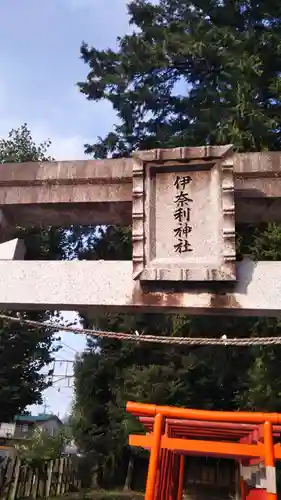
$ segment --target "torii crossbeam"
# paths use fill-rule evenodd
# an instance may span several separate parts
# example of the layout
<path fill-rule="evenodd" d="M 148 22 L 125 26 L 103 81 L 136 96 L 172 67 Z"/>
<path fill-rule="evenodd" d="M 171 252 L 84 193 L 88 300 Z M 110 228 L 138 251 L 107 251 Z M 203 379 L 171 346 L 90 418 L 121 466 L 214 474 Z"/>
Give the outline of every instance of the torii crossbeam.
<path fill-rule="evenodd" d="M 281 152 L 235 154 L 230 146 L 212 146 L 208 147 L 165 149 L 140 152 L 127 159 L 15 164 L 0 165 L 0 241 L 6 241 L 12 237 L 15 226 L 90 224 L 110 224 L 133 225 L 133 262 L 50 262 L 22 260 L 22 251 L 13 253 L 14 260 L 8 259 L 6 250 L 0 250 L 0 309 L 58 309 L 83 311 L 89 315 L 98 308 L 110 311 L 130 312 L 142 310 L 199 314 L 215 314 L 279 316 L 281 299 L 281 262 L 235 262 L 235 223 L 281 222 Z"/>

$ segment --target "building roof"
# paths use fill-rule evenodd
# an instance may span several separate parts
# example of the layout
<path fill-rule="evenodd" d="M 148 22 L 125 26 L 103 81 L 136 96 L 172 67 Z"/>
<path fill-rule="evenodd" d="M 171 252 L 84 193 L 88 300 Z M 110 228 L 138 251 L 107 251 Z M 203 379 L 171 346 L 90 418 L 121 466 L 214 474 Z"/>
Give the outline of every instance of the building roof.
<path fill-rule="evenodd" d="M 60 423 L 62 423 L 58 417 L 56 415 L 52 414 L 46 414 L 42 413 L 38 415 L 17 415 L 14 420 L 16 421 L 23 422 L 31 423 L 40 422 L 44 422 L 53 419 L 57 420 Z"/>

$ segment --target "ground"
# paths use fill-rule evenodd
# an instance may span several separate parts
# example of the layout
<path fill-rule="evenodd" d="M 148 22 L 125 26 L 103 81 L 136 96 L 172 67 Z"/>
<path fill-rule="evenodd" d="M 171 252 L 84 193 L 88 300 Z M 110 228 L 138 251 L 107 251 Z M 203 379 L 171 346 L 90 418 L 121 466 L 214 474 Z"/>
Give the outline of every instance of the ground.
<path fill-rule="evenodd" d="M 60 498 L 67 500 L 143 500 L 144 496 L 143 493 L 131 491 L 125 492 L 121 490 L 114 490 L 110 491 L 102 490 L 86 490 L 82 492 L 73 493 L 69 493 Z M 49 500 L 55 500 L 54 498 Z M 57 500 L 57 496 L 56 499 Z"/>

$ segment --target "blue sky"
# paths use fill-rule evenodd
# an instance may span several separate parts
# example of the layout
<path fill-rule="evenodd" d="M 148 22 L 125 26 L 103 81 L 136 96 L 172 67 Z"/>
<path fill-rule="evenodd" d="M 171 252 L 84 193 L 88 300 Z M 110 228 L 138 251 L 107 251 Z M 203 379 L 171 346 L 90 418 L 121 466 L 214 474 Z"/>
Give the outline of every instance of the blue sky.
<path fill-rule="evenodd" d="M 35 140 L 40 141 L 50 138 L 53 143 L 50 153 L 57 159 L 82 159 L 84 155 L 83 143 L 94 142 L 96 137 L 106 135 L 116 119 L 110 106 L 105 102 L 95 104 L 86 100 L 76 87 L 76 82 L 86 77 L 88 68 L 80 59 L 79 51 L 82 40 L 99 48 L 115 47 L 117 36 L 129 32 L 126 4 L 126 0 L 1 0 L 0 5 L 1 28 L 0 33 L 0 57 L 1 63 L 0 86 L 0 137 L 7 137 L 9 129 L 19 127 L 26 121 Z M 66 387 L 66 380 L 57 383 L 43 395 L 47 411 L 53 411 L 62 417 L 68 411 L 71 401 L 72 391 Z M 61 359 L 71 359 L 83 348 L 85 340 L 81 336 L 75 337 L 68 334 L 62 334 L 63 348 L 57 356 Z M 43 407 L 35 407 L 33 411 L 42 411 Z M 60 366 L 57 373 L 66 367 Z"/>
<path fill-rule="evenodd" d="M 0 33 L 0 56 L 1 64 L 0 87 L 0 136 L 6 136 L 9 129 L 20 126 L 23 122 L 27 122 L 35 139 L 39 141 L 49 138 L 53 141 L 52 154 L 58 159 L 78 159 L 84 157 L 83 144 L 107 133 L 114 122 L 114 113 L 107 102 L 97 103 L 88 102 L 78 90 L 75 84 L 86 77 L 88 68 L 80 59 L 79 51 L 82 40 L 99 48 L 115 47 L 116 37 L 129 31 L 126 4 L 126 0 L 1 0 L 0 5 L 1 28 Z"/>

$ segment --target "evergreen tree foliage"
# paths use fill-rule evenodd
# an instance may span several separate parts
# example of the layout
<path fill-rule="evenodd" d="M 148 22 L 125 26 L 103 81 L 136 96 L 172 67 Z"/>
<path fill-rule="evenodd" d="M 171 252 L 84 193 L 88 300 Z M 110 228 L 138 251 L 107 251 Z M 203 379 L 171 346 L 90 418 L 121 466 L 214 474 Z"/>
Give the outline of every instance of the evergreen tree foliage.
<path fill-rule="evenodd" d="M 57 345 L 53 342 L 54 338 L 53 333 L 47 327 L 40 330 L 23 325 L 7 323 L 0 320 L 0 422 L 7 422 L 12 421 L 16 414 L 21 412 L 29 405 L 42 402 L 42 392 L 49 384 L 45 376 L 40 373 L 41 369 L 51 363 L 54 353 L 57 349 Z M 0 139 L 0 162 L 4 163 L 49 160 L 47 153 L 50 143 L 49 141 L 36 145 L 26 124 L 18 129 L 11 130 L 7 139 Z M 34 232 L 18 228 L 14 236 L 24 237 L 27 250 L 27 256 L 36 255 L 36 256 L 57 255 L 57 246 L 54 241 L 59 239 L 54 230 L 44 229 Z M 45 312 L 22 313 L 24 318 L 44 321 L 49 315 Z"/>
<path fill-rule="evenodd" d="M 99 50 L 84 43 L 81 48 L 81 57 L 89 67 L 88 80 L 79 83 L 80 89 L 89 100 L 107 99 L 117 113 L 120 123 L 105 138 L 101 138 L 96 144 L 87 146 L 87 152 L 92 153 L 97 157 L 105 157 L 109 154 L 126 155 L 133 150 L 150 148 L 233 143 L 238 151 L 280 150 L 280 126 L 281 60 L 280 56 L 281 6 L 278 0 L 257 1 L 225 0 L 200 0 L 193 2 L 186 0 L 160 0 L 156 4 L 146 0 L 132 0 L 128 5 L 130 23 L 134 28 L 134 33 L 118 38 L 118 50 Z"/>
<path fill-rule="evenodd" d="M 58 350 L 58 345 L 53 342 L 55 336 L 47 327 L 39 330 L 22 325 L 8 324 L 0 320 L 0 421 L 6 422 L 12 420 L 16 414 L 24 410 L 27 405 L 38 403 L 42 401 L 42 391 L 49 386 L 48 378 L 40 373 L 41 369 L 52 362 L 54 352 Z M 23 238 L 26 249 L 25 260 L 59 260 L 73 258 L 82 258 L 84 252 L 91 247 L 91 243 L 95 238 L 95 228 L 91 226 L 85 227 L 79 226 L 66 229 L 62 227 L 16 227 L 11 237 Z M 26 123 L 17 129 L 12 129 L 9 133 L 7 138 L 0 139 L 0 162 L 8 168 L 10 163 L 20 162 L 25 169 L 25 162 L 40 162 L 54 160 L 47 154 L 51 141 L 46 141 L 37 145 L 33 140 L 31 132 Z M 35 320 L 43 321 L 50 318 L 50 312 L 29 312 L 23 313 L 24 317 Z"/>
<path fill-rule="evenodd" d="M 133 150 L 214 144 L 233 144 L 236 151 L 281 150 L 280 113 L 281 81 L 281 4 L 276 0 L 259 1 L 222 0 L 160 0 L 156 3 L 148 0 L 131 0 L 127 6 L 134 33 L 118 38 L 118 50 L 101 50 L 83 42 L 80 55 L 89 68 L 87 79 L 77 85 L 89 101 L 108 100 L 118 115 L 118 123 L 108 135 L 85 147 L 95 158 L 129 156 Z M 211 409 L 246 409 L 281 410 L 279 372 L 281 348 L 175 347 L 122 343 L 101 339 L 88 342 L 88 350 L 76 366 L 76 412 L 79 408 L 79 417 L 76 422 L 81 444 L 94 452 L 99 449 L 98 438 L 104 435 L 106 447 L 99 457 L 99 468 L 105 463 L 108 443 L 118 434 L 115 457 L 119 456 L 129 428 L 124 410 L 126 399 Z M 135 317 L 117 314 L 96 316 L 94 327 L 120 331 L 135 331 L 171 335 L 222 336 L 280 335 L 280 322 L 274 319 L 211 317 L 182 318 L 164 315 L 139 315 Z M 281 230 L 279 225 L 271 224 L 263 227 L 238 228 L 237 249 L 240 258 L 247 253 L 260 260 L 281 260 Z M 131 258 L 130 232 L 115 228 L 107 228 L 93 246 L 88 258 Z M 86 377 L 90 375 L 90 387 L 86 387 Z M 116 420 L 109 418 L 114 413 Z"/>

